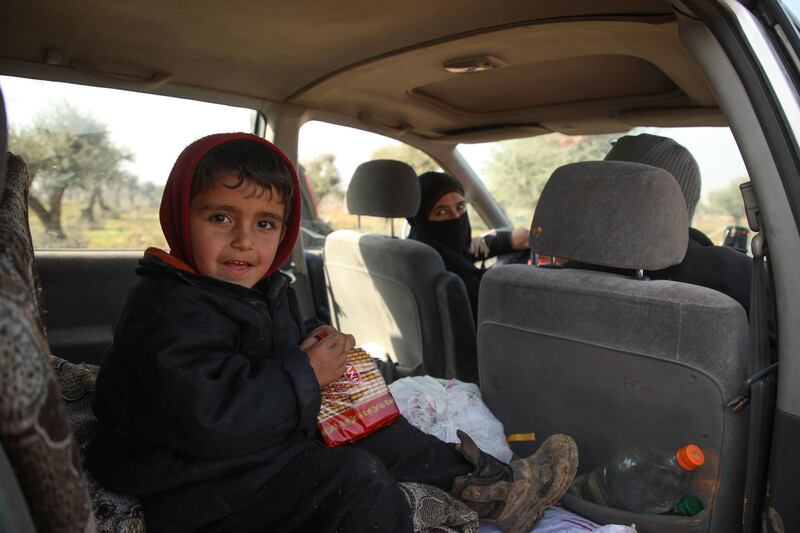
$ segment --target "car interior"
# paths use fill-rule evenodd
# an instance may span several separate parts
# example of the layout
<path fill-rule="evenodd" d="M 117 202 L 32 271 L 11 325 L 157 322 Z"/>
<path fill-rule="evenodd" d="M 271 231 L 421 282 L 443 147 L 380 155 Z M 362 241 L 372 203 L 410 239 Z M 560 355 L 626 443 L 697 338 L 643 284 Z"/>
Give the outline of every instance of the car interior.
<path fill-rule="evenodd" d="M 516 455 L 528 455 L 553 432 L 573 435 L 580 451 L 579 472 L 589 472 L 619 450 L 632 446 L 677 446 L 691 440 L 703 448 L 707 462 L 690 486 L 705 508 L 695 516 L 649 515 L 605 507 L 566 494 L 562 506 L 599 524 L 635 524 L 640 532 L 800 531 L 800 459 L 796 447 L 800 434 L 800 287 L 792 278 L 800 258 L 800 40 L 797 20 L 780 0 L 575 0 L 373 3 L 198 1 L 189 3 L 31 0 L 6 3 L 0 16 L 0 85 L 5 99 L 2 134 L 10 152 L 0 212 L 0 444 L 0 531 L 86 531 L 112 522 L 141 528 L 141 507 L 122 496 L 108 495 L 81 467 L 92 382 L 83 371 L 101 363 L 142 254 L 148 239 L 108 249 L 68 245 L 39 247 L 30 230 L 39 223 L 30 194 L 42 191 L 15 124 L 23 118 L 21 100 L 9 90 L 17 80 L 109 89 L 244 110 L 240 126 L 275 143 L 294 163 L 301 163 L 304 125 L 318 122 L 380 135 L 420 151 L 461 182 L 472 213 L 490 230 L 516 225 L 460 147 L 556 134 L 578 136 L 625 133 L 638 128 L 728 127 L 748 172 L 744 201 L 748 229 L 753 269 L 750 313 L 726 294 L 688 283 L 648 279 L 640 273 L 681 263 L 687 247 L 686 203 L 668 173 L 639 165 L 607 161 L 573 161 L 555 170 L 538 198 L 532 193 L 524 225 L 531 228 L 531 253 L 580 261 L 586 268 L 537 268 L 535 264 L 496 264 L 481 281 L 478 315 L 473 316 L 462 280 L 445 268 L 435 249 L 395 232 L 395 223 L 420 209 L 418 174 L 405 160 L 360 160 L 343 194 L 348 215 L 358 216 L 358 228 L 324 227 L 310 183 L 302 180 L 304 233 L 283 270 L 290 274 L 304 317 L 321 319 L 367 343 L 377 344 L 389 363 L 386 380 L 422 375 L 479 382 L 483 399 L 509 434 L 535 433 L 536 441 L 511 443 Z M 158 110 L 147 133 L 154 143 L 166 143 L 167 114 Z M 110 112 L 144 114 L 144 106 Z M 391 232 L 373 231 L 385 218 Z M 767 331 L 767 314 L 774 313 L 774 329 Z M 210 132 L 199 131 L 179 146 Z"/>

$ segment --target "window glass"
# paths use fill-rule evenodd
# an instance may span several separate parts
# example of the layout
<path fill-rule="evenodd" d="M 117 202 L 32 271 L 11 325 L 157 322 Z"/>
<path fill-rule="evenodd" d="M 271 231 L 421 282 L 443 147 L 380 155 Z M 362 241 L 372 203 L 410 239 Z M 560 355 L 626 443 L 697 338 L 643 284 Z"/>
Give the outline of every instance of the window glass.
<path fill-rule="evenodd" d="M 536 137 L 482 144 L 462 145 L 458 148 L 506 212 L 514 226 L 529 226 L 542 188 L 553 171 L 561 165 L 573 162 L 603 159 L 614 140 L 625 134 L 570 136 L 554 133 Z M 637 128 L 627 133 L 631 135 L 646 133 L 672 138 L 687 148 L 698 162 L 702 181 L 701 199 L 695 211 L 693 226 L 707 234 L 715 244 L 723 244 L 730 227 L 745 226 L 744 208 L 738 185 L 749 180 L 737 146 L 728 128 L 695 128 Z"/>
<path fill-rule="evenodd" d="M 781 0 L 783 5 L 795 18 L 800 19 L 800 0 Z"/>
<path fill-rule="evenodd" d="M 96 249 L 141 249 L 151 246 L 166 247 L 160 227 L 158 213 L 162 190 L 171 168 L 180 151 L 191 142 L 207 134 L 230 131 L 252 131 L 256 112 L 252 110 L 160 96 L 69 84 L 0 76 L 9 119 L 9 149 L 25 159 L 33 176 L 30 200 L 30 222 L 34 246 L 38 249 L 89 248 Z"/>
<path fill-rule="evenodd" d="M 312 191 L 318 218 L 316 222 L 304 221 L 305 244 L 310 247 L 322 246 L 320 237 L 334 229 L 357 229 L 358 217 L 347 212 L 345 198 L 346 188 L 357 166 L 364 162 L 376 159 L 394 159 L 406 162 L 413 167 L 418 174 L 431 170 L 440 171 L 439 166 L 423 152 L 406 144 L 390 138 L 356 129 L 317 121 L 310 121 L 301 127 L 299 139 L 299 158 L 301 169 Z M 362 216 L 361 227 L 363 231 L 388 235 L 392 233 L 393 226 L 395 235 L 401 235 L 404 219 L 391 220 L 375 217 Z M 317 233 L 316 239 L 310 233 Z"/>

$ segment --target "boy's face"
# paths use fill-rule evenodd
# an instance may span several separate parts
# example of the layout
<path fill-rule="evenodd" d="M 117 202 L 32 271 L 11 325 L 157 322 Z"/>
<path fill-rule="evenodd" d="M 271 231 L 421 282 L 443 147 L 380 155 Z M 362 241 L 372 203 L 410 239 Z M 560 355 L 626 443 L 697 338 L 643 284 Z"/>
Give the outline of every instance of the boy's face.
<path fill-rule="evenodd" d="M 246 181 L 235 189 L 228 188 L 239 181 L 237 175 L 231 172 L 219 172 L 212 188 L 198 194 L 191 200 L 189 208 L 190 240 L 196 267 L 200 273 L 217 279 L 251 288 L 262 279 L 272 264 L 285 229 L 283 224 L 285 205 L 282 199 L 271 190 L 266 190 L 250 181 Z"/>

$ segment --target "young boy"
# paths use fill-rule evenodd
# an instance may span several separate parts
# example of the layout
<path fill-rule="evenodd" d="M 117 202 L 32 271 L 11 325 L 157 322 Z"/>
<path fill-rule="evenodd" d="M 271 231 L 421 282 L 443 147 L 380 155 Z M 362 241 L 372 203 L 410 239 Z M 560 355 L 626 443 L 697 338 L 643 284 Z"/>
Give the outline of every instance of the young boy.
<path fill-rule="evenodd" d="M 89 467 L 101 483 L 114 490 L 141 497 L 149 531 L 404 531 L 412 531 L 409 508 L 396 482 L 415 481 L 450 490 L 485 517 L 511 530 L 528 528 L 567 488 L 576 471 L 577 455 L 573 440 L 559 435 L 547 440 L 533 457 L 506 465 L 481 452 L 466 435 L 459 449 L 415 429 L 402 419 L 349 446 L 326 448 L 317 436 L 316 421 L 320 405 L 320 387 L 340 378 L 354 339 L 326 325 L 307 331 L 287 276 L 277 270 L 290 254 L 301 222 L 298 177 L 287 157 L 267 141 L 249 134 L 217 134 L 195 141 L 179 155 L 165 188 L 160 216 L 170 253 L 148 248 L 137 272 L 142 278 L 131 290 L 97 380 L 94 407 L 100 426 L 89 452 Z"/>

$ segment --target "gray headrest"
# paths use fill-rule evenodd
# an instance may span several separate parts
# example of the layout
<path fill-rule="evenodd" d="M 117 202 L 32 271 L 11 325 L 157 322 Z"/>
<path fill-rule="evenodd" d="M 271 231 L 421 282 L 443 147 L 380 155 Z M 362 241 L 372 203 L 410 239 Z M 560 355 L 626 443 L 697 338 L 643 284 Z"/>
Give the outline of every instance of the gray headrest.
<path fill-rule="evenodd" d="M 636 163 L 609 161 L 593 161 L 565 165 L 555 171 L 545 186 L 537 205 L 531 228 L 531 247 L 537 253 L 559 257 L 594 265 L 635 269 L 656 270 L 680 263 L 685 255 L 688 242 L 688 219 L 686 203 L 680 187 L 672 175 L 662 169 Z"/>
<path fill-rule="evenodd" d="M 402 218 L 415 216 L 419 208 L 421 199 L 419 179 L 411 166 L 400 161 L 392 160 L 373 160 L 359 165 L 355 171 L 347 191 L 347 208 L 349 213 L 353 214 L 392 218 Z"/>

